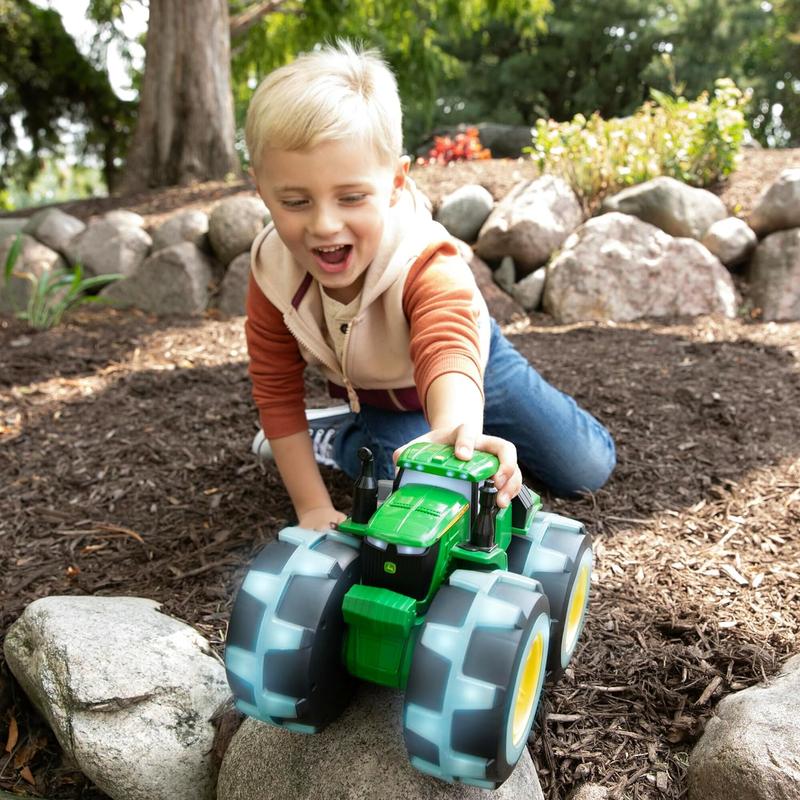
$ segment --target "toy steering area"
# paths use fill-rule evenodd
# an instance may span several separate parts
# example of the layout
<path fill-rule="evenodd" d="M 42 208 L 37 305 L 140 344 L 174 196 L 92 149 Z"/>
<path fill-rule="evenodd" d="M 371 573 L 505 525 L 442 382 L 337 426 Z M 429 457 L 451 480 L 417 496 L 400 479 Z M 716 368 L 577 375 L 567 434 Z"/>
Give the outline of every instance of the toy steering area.
<path fill-rule="evenodd" d="M 541 511 L 540 497 L 525 486 L 509 507 L 499 510 L 491 477 L 499 468 L 495 456 L 477 451 L 469 462 L 456 459 L 450 446 L 416 443 L 402 453 L 394 482 L 375 481 L 371 451 L 361 448 L 362 473 L 354 485 L 353 513 L 333 531 L 323 532 L 285 528 L 258 555 L 244 579 L 233 608 L 225 649 L 226 674 L 238 708 L 249 716 L 297 732 L 315 733 L 337 718 L 349 700 L 356 678 L 404 690 L 403 734 L 410 761 L 418 769 L 441 779 L 495 789 L 510 776 L 528 740 L 546 673 L 554 680 L 565 670 L 577 646 L 588 606 L 592 561 L 591 539 L 580 522 Z"/>

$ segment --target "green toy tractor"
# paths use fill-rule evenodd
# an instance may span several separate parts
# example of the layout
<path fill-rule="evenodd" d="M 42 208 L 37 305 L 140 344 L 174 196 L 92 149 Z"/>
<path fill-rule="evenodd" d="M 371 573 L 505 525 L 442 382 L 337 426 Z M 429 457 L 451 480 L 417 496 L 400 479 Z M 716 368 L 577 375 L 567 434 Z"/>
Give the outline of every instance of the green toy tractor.
<path fill-rule="evenodd" d="M 508 508 L 498 509 L 492 478 L 499 466 L 495 456 L 478 452 L 466 463 L 454 456 L 452 447 L 419 442 L 403 450 L 394 482 L 374 481 L 372 453 L 361 448 L 362 473 L 355 485 L 352 516 L 328 533 L 287 527 L 260 552 L 245 577 L 233 608 L 225 649 L 226 674 L 238 708 L 249 716 L 297 732 L 316 733 L 339 715 L 350 698 L 354 677 L 404 690 L 403 733 L 410 760 L 417 769 L 443 779 L 494 789 L 509 777 L 527 742 L 546 671 L 555 677 L 565 669 L 575 649 L 588 605 L 592 559 L 591 539 L 579 522 L 541 511 L 540 498 L 525 486 Z"/>

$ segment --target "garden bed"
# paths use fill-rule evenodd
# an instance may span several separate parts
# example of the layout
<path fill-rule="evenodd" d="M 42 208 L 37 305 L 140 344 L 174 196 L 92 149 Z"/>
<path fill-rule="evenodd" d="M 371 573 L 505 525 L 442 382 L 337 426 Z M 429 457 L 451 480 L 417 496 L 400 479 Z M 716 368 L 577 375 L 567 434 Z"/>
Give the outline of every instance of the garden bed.
<path fill-rule="evenodd" d="M 595 495 L 567 501 L 545 496 L 545 507 L 584 521 L 596 540 L 595 580 L 586 630 L 573 664 L 559 684 L 546 689 L 531 750 L 547 798 L 565 798 L 572 787 L 590 780 L 608 787 L 617 798 L 683 798 L 688 754 L 720 697 L 769 677 L 798 647 L 800 546 L 796 534 L 800 520 L 800 324 L 707 318 L 560 326 L 538 313 L 505 329 L 508 336 L 552 383 L 572 394 L 610 428 L 618 444 L 619 465 L 609 485 Z M 257 422 L 249 393 L 242 319 L 159 320 L 137 312 L 94 310 L 77 313 L 62 327 L 37 334 L 15 320 L 0 321 L 0 467 L 4 508 L 0 525 L 0 629 L 3 633 L 29 602 L 49 594 L 137 595 L 161 601 L 164 611 L 195 626 L 220 654 L 233 598 L 247 566 L 259 549 L 293 518 L 275 467 L 258 465 L 248 450 Z M 105 797 L 63 759 L 58 745 L 0 661 L 0 738 L 12 721 L 18 733 L 11 752 L 0 757 L 0 789 L 57 799 Z M 339 473 L 323 471 L 337 503 L 348 510 L 350 482 Z M 309 381 L 313 405 L 326 404 L 320 381 Z M 481 163 L 468 168 L 490 170 L 498 193 L 500 168 Z M 516 162 L 501 162 L 510 183 Z M 739 191 L 734 180 L 723 191 Z"/>

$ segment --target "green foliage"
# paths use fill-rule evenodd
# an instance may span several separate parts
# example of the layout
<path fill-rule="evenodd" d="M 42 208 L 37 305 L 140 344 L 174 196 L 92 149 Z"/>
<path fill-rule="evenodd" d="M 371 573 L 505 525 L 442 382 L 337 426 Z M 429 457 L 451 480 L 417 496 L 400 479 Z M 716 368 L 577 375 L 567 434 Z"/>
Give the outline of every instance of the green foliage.
<path fill-rule="evenodd" d="M 319 43 L 342 37 L 378 48 L 396 73 L 404 109 L 406 142 L 413 146 L 425 136 L 433 124 L 443 84 L 464 71 L 458 57 L 450 52 L 450 44 L 467 35 L 476 35 L 495 21 L 505 24 L 518 41 L 531 39 L 541 28 L 544 15 L 552 8 L 549 0 L 388 0 L 288 0 L 239 40 L 232 42 L 232 71 L 237 124 L 243 124 L 247 104 L 257 83 L 271 70 L 291 61 L 297 53 L 309 50 Z M 232 14 L 249 4 L 239 2 L 231 5 Z"/>
<path fill-rule="evenodd" d="M 550 120 L 539 120 L 534 130 L 532 154 L 543 171 L 560 175 L 566 179 L 587 209 L 591 209 L 606 195 L 661 175 L 670 176 L 695 186 L 707 186 L 732 173 L 745 130 L 744 109 L 748 99 L 729 78 L 716 81 L 713 97 L 703 92 L 694 102 L 682 97 L 674 98 L 656 90 L 652 91 L 653 101 L 645 102 L 632 116 L 605 120 L 597 112 L 588 118 L 579 113 L 570 122 L 560 123 Z"/>
<path fill-rule="evenodd" d="M 14 270 L 22 248 L 22 236 L 18 234 L 9 251 L 4 268 L 4 279 L 6 283 L 14 276 L 31 282 L 32 290 L 26 308 L 16 311 L 16 316 L 28 322 L 31 327 L 44 330 L 59 324 L 64 314 L 68 311 L 82 304 L 102 302 L 102 298 L 85 294 L 90 290 L 96 290 L 125 277 L 121 274 L 111 274 L 84 278 L 82 266 L 78 264 L 70 271 L 60 269 L 46 272 L 40 277 L 30 272 Z"/>
<path fill-rule="evenodd" d="M 52 10 L 40 8 L 28 0 L 0 0 L 0 102 L 0 191 L 12 176 L 24 184 L 30 182 L 40 170 L 44 159 L 63 151 L 65 142 L 70 140 L 73 150 L 84 156 L 92 156 L 103 165 L 107 181 L 112 181 L 115 171 L 115 160 L 125 149 L 133 120 L 133 104 L 122 102 L 113 92 L 103 65 L 94 64 L 80 53 L 73 39 L 64 29 L 60 15 Z M 17 121 L 33 146 L 28 154 L 21 146 L 13 120 Z"/>

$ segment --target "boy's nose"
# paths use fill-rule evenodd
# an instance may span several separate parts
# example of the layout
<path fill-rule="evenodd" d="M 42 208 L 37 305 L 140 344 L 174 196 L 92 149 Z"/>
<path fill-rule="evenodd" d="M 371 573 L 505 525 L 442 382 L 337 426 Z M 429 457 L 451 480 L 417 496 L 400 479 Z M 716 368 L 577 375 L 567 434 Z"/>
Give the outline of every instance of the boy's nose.
<path fill-rule="evenodd" d="M 323 238 L 328 237 L 337 233 L 341 230 L 342 226 L 341 221 L 335 210 L 328 207 L 319 205 L 317 208 L 311 220 L 310 233 L 316 237 Z"/>

